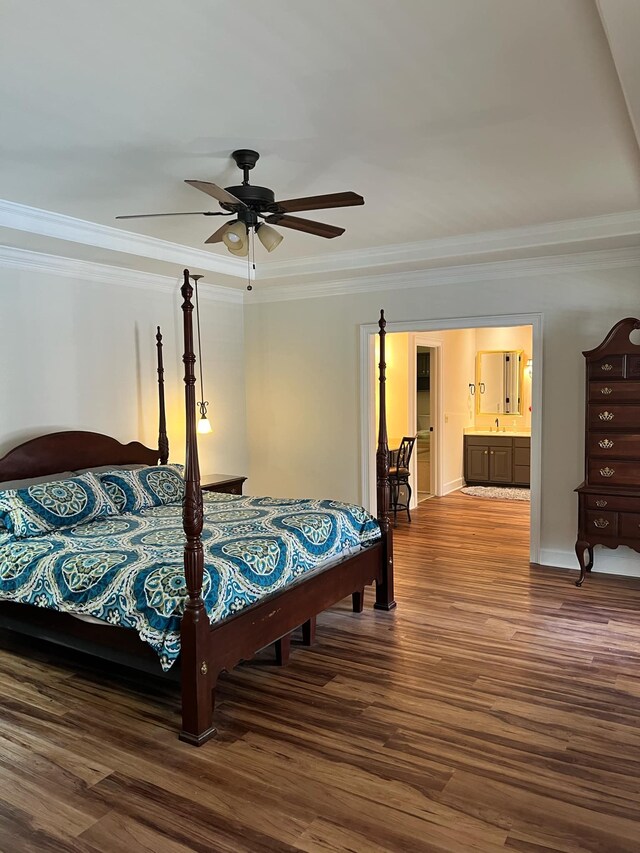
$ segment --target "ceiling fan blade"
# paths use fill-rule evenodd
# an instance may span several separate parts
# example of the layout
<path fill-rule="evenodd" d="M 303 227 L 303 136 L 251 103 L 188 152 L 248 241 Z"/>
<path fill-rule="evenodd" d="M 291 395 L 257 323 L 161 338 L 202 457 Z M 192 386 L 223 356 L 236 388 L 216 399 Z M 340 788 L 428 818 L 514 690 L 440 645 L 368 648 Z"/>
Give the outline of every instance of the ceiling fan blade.
<path fill-rule="evenodd" d="M 345 229 L 303 218 L 279 214 L 275 214 L 266 218 L 266 222 L 289 228 L 329 239 L 339 236 L 344 233 Z"/>
<path fill-rule="evenodd" d="M 196 212 L 185 212 L 165 213 L 130 215 L 124 215 L 116 216 L 115 219 L 123 220 L 127 219 L 146 218 L 157 217 L 191 215 L 204 215 L 206 216 L 223 215 L 225 214 L 214 212 L 205 212 L 200 211 Z"/>
<path fill-rule="evenodd" d="M 242 201 L 214 183 L 210 182 L 195 180 L 187 180 L 184 182 L 213 197 L 224 204 L 233 205 L 239 205 L 243 208 L 247 207 Z"/>
<path fill-rule="evenodd" d="M 229 223 L 225 223 L 204 242 L 207 244 L 222 242 L 223 235 L 228 227 Z"/>
<path fill-rule="evenodd" d="M 291 212 L 324 209 L 360 205 L 364 204 L 364 198 L 354 192 L 343 192 L 279 201 L 276 202 L 278 209 L 284 212 Z"/>

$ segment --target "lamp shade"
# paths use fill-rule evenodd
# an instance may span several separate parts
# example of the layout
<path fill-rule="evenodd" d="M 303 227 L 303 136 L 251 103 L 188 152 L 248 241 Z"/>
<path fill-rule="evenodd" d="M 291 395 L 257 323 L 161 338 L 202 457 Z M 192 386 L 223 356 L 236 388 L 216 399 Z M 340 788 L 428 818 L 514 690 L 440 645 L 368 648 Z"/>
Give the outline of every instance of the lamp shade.
<path fill-rule="evenodd" d="M 223 241 L 229 252 L 235 255 L 244 256 L 248 255 L 248 247 L 249 245 L 246 225 L 241 221 L 238 220 L 230 224 L 225 231 L 222 237 Z"/>
<path fill-rule="evenodd" d="M 197 426 L 197 432 L 200 434 L 208 434 L 212 432 L 212 428 L 208 418 L 203 415 L 199 420 Z"/>
<path fill-rule="evenodd" d="M 248 242 L 241 248 L 236 250 L 234 249 L 228 249 L 229 253 L 236 256 L 244 257 L 248 256 L 249 249 L 248 248 Z"/>
<path fill-rule="evenodd" d="M 260 241 L 264 247 L 268 252 L 272 252 L 282 241 L 283 237 L 280 233 L 270 226 L 262 222 L 257 228 L 257 234 Z"/>

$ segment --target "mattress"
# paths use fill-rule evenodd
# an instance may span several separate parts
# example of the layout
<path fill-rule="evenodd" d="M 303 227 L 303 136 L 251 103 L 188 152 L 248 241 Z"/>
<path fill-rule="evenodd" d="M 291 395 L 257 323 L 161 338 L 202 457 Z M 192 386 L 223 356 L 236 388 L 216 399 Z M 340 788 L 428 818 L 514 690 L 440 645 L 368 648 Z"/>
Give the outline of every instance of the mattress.
<path fill-rule="evenodd" d="M 0 538 L 0 599 L 35 605 L 136 630 L 141 638 L 158 653 L 163 670 L 168 670 L 180 654 L 180 620 L 186 598 L 183 564 L 184 537 L 180 505 L 167 505 L 93 521 L 69 530 L 24 539 Z M 361 507 L 334 501 L 240 496 L 205 492 L 202 540 L 205 560 L 203 599 L 211 623 L 217 623 L 312 573 L 328 568 L 357 550 L 374 544 L 380 537 L 378 522 Z"/>

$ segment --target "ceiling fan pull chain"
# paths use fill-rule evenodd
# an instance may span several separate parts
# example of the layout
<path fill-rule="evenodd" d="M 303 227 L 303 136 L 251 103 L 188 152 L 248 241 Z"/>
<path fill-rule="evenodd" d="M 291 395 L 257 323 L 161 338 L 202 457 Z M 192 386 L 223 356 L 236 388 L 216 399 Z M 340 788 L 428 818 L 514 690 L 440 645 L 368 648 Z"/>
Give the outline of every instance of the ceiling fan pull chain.
<path fill-rule="evenodd" d="M 252 242 L 253 230 L 248 228 L 249 232 L 248 236 L 249 244 L 249 250 L 247 254 L 247 291 L 252 291 L 251 278 L 251 264 L 252 260 L 251 256 L 253 251 L 253 240 Z"/>

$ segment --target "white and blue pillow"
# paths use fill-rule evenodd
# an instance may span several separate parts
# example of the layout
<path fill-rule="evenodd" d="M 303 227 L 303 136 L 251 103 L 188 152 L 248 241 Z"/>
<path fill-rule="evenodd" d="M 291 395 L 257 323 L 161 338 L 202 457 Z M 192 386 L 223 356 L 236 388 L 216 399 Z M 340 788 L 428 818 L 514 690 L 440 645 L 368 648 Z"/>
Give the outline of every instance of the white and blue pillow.
<path fill-rule="evenodd" d="M 146 508 L 183 502 L 184 492 L 183 465 L 160 465 L 128 470 L 116 470 L 100 474 L 101 483 L 120 513 L 137 512 Z"/>
<path fill-rule="evenodd" d="M 117 514 L 117 508 L 95 475 L 89 473 L 61 480 L 54 480 L 18 489 L 11 489 L 0 492 L 0 518 L 5 527 L 17 538 L 23 538 L 45 534 L 56 530 L 69 528 L 99 518 Z"/>

